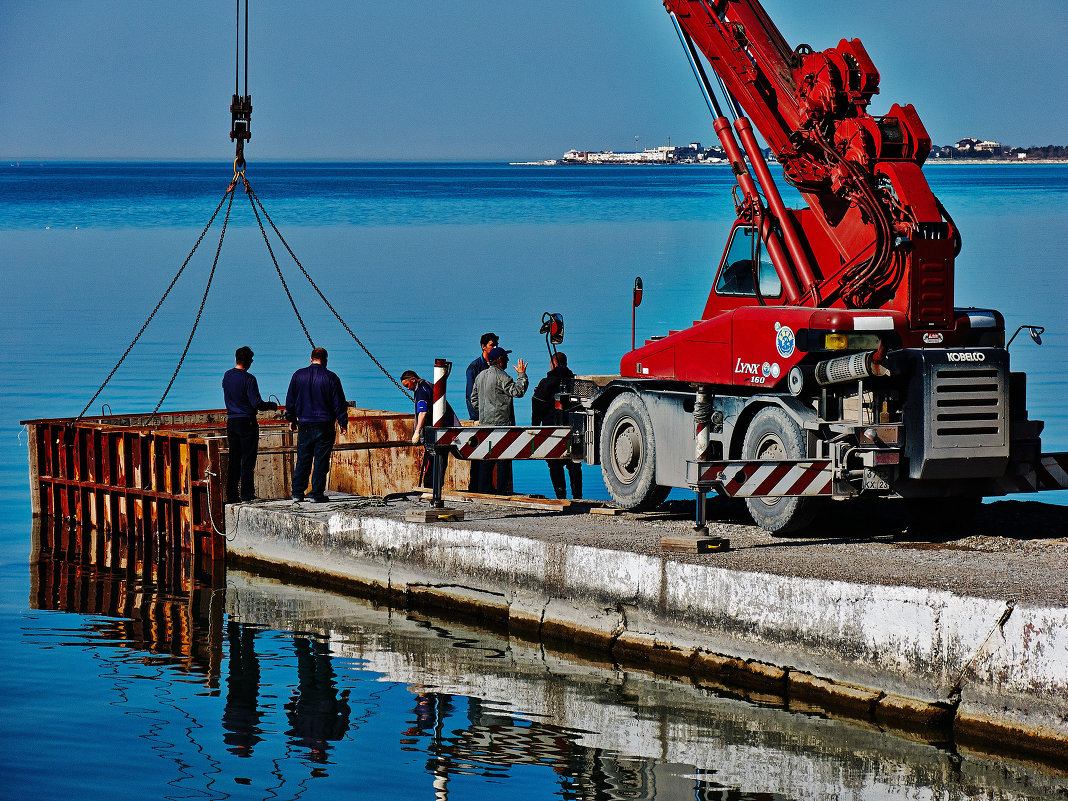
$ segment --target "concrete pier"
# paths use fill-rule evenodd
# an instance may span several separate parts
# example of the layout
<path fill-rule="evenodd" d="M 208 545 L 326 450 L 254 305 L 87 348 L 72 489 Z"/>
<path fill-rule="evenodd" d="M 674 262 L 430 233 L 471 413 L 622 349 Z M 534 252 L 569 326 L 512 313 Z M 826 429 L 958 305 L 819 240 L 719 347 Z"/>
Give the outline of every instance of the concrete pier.
<path fill-rule="evenodd" d="M 618 517 L 465 504 L 463 522 L 405 523 L 408 501 L 377 507 L 351 496 L 333 495 L 335 502 L 321 505 L 272 502 L 227 507 L 228 560 L 299 581 L 480 615 L 522 635 L 609 652 L 617 663 L 772 693 L 893 728 L 932 732 L 1002 753 L 1017 752 L 1058 766 L 1068 765 L 1068 508 L 1005 501 L 985 506 L 980 525 L 965 536 L 911 539 L 884 513 L 858 533 L 855 520 L 832 522 L 819 537 L 779 539 L 730 519 L 730 506 L 711 511 L 712 534 L 730 537 L 732 550 L 708 555 L 661 552 L 660 538 L 687 534 L 692 524 L 683 512 Z"/>

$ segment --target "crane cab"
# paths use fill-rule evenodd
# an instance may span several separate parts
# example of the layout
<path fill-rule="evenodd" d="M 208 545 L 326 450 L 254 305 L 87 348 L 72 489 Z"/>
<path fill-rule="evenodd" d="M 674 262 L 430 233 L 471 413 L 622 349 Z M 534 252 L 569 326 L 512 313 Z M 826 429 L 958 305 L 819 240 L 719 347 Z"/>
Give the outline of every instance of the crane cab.
<path fill-rule="evenodd" d="M 758 305 L 782 306 L 786 303 L 781 281 L 770 258 L 759 239 L 753 226 L 743 221 L 736 221 L 733 227 L 702 316 L 706 320 L 724 312 L 747 306 Z"/>

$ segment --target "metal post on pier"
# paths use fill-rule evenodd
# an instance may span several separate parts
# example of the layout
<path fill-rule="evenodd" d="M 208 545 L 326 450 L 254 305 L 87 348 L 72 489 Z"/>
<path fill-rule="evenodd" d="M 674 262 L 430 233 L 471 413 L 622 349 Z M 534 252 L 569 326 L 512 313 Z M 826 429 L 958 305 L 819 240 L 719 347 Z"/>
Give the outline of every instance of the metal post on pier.
<path fill-rule="evenodd" d="M 692 534 L 675 536 L 668 535 L 661 538 L 661 550 L 691 553 L 704 553 L 729 550 L 729 539 L 709 535 L 707 520 L 707 486 L 701 482 L 695 482 L 696 498 L 695 522 Z M 697 389 L 693 414 L 694 428 L 694 456 L 689 466 L 699 466 L 712 458 L 710 434 L 714 416 L 713 405 L 713 393 L 708 385 L 700 385 Z"/>
<path fill-rule="evenodd" d="M 405 521 L 424 523 L 452 521 L 460 521 L 464 519 L 463 511 L 445 507 L 443 500 L 443 491 L 445 456 L 451 446 L 438 443 L 443 430 L 453 421 L 447 419 L 446 385 L 452 364 L 444 359 L 435 359 L 434 365 L 432 391 L 432 404 L 430 424 L 424 428 L 423 442 L 431 451 L 432 491 L 431 505 L 429 509 L 409 509 L 405 515 Z"/>
<path fill-rule="evenodd" d="M 446 424 L 446 387 L 447 379 L 452 364 L 444 359 L 436 359 L 434 364 L 433 383 L 433 394 L 432 427 L 436 429 L 443 428 Z M 443 479 L 441 467 L 442 458 L 435 438 L 432 447 L 432 497 L 432 506 L 441 510 L 444 506 L 442 496 L 442 485 Z"/>
<path fill-rule="evenodd" d="M 694 460 L 698 462 L 706 461 L 709 444 L 709 428 L 711 420 L 711 394 L 707 386 L 701 385 L 697 390 L 694 412 L 695 450 Z M 706 507 L 707 495 L 704 490 L 698 490 L 696 501 L 696 517 L 694 529 L 697 535 L 707 535 Z"/>

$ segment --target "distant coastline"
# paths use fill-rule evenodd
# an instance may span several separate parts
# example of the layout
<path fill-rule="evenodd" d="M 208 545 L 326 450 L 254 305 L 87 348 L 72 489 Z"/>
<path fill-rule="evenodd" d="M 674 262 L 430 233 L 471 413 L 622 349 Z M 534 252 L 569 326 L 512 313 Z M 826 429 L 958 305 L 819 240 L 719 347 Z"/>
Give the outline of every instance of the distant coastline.
<path fill-rule="evenodd" d="M 513 166 L 609 165 L 729 164 L 729 160 L 721 147 L 715 145 L 705 148 L 697 141 L 680 146 L 661 146 L 639 150 L 619 152 L 608 150 L 595 151 L 570 149 L 561 158 L 522 162 L 509 162 Z M 965 138 L 952 145 L 932 145 L 926 164 L 945 163 L 968 164 L 1026 164 L 1031 163 L 1050 164 L 1068 163 L 1068 147 L 1051 145 L 1025 148 L 1006 146 L 994 141 Z M 761 150 L 768 162 L 776 161 L 769 148 Z"/>
<path fill-rule="evenodd" d="M 1033 165 L 1068 164 L 1068 158 L 1000 159 L 990 159 L 964 158 L 960 159 L 938 158 L 928 158 L 924 163 L 924 167 L 935 165 L 958 166 L 1006 166 L 1019 167 Z M 692 162 L 668 162 L 626 161 L 620 160 L 600 162 L 566 162 L 562 160 L 555 159 L 551 160 L 508 162 L 509 166 L 665 166 L 701 164 L 711 166 L 730 166 L 727 160 Z M 769 158 L 769 163 L 773 165 L 777 162 L 773 158 Z"/>

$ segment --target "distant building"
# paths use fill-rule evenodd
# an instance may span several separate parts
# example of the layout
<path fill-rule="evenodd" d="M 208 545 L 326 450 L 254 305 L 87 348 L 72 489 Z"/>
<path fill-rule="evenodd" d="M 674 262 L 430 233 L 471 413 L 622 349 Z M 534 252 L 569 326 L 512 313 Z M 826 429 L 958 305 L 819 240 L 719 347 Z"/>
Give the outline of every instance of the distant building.
<path fill-rule="evenodd" d="M 987 140 L 980 140 L 972 138 L 964 138 L 956 143 L 955 147 L 959 151 L 965 153 L 979 153 L 1000 154 L 1002 151 L 1002 145 L 998 142 Z"/>
<path fill-rule="evenodd" d="M 639 151 L 629 152 L 601 151 L 581 151 L 573 149 L 564 153 L 560 163 L 568 164 L 657 164 L 680 163 L 715 163 L 727 160 L 722 150 L 719 146 L 702 149 L 700 142 L 692 142 L 685 146 L 660 146 Z"/>

